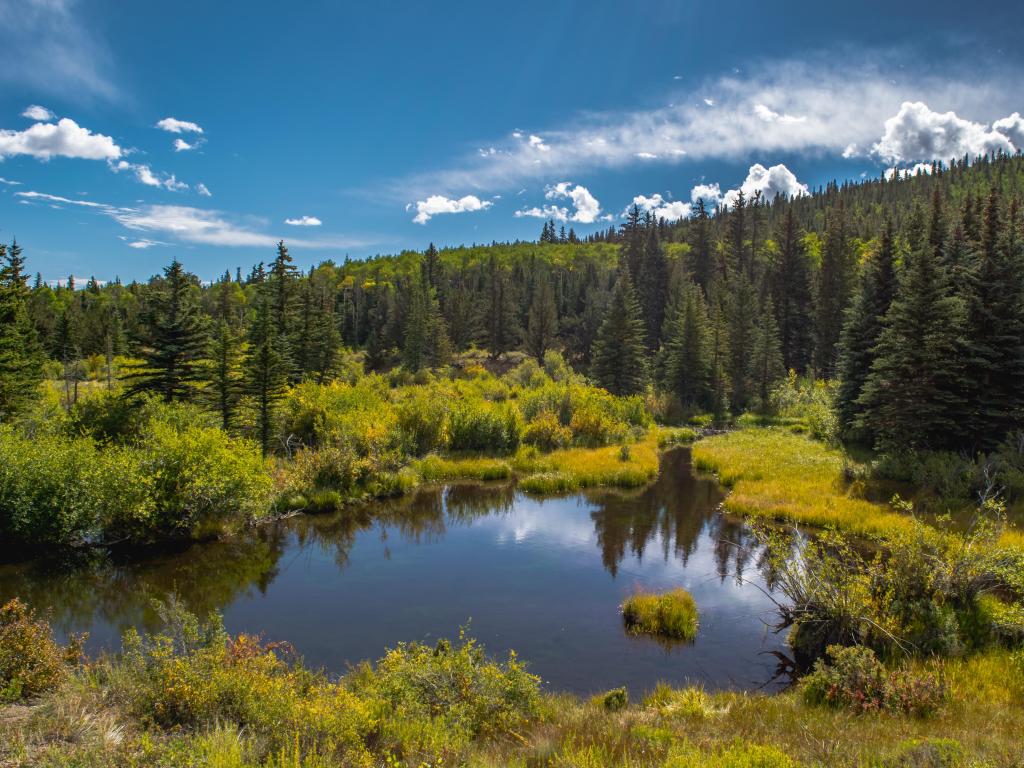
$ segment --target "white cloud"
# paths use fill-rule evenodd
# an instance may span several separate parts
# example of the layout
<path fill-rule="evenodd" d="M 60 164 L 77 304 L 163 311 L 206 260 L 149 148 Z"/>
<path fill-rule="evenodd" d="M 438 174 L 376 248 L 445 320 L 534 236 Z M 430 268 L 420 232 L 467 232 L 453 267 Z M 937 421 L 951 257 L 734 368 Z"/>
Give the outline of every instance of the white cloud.
<path fill-rule="evenodd" d="M 1019 113 L 1015 111 L 1009 116 L 995 121 L 992 125 L 992 129 L 1007 137 L 1012 143 L 1015 149 L 1019 151 L 1024 151 L 1024 120 Z"/>
<path fill-rule="evenodd" d="M 766 168 L 760 164 L 754 164 L 749 169 L 748 175 L 739 189 L 730 190 L 723 195 L 722 201 L 725 206 L 730 207 L 735 203 L 741 190 L 747 200 L 753 197 L 756 192 L 760 191 L 764 199 L 770 202 L 780 195 L 790 198 L 807 194 L 808 190 L 807 185 L 800 183 L 792 172 L 783 163 Z"/>
<path fill-rule="evenodd" d="M 679 201 L 667 201 L 659 192 L 649 196 L 639 195 L 633 198 L 633 202 L 624 210 L 622 216 L 625 217 L 633 206 L 638 206 L 641 210 L 652 213 L 655 219 L 665 219 L 671 221 L 675 221 L 682 218 L 687 218 L 691 215 L 692 207 L 690 203 Z"/>
<path fill-rule="evenodd" d="M 948 160 L 966 155 L 976 155 L 998 150 L 1013 152 L 1014 146 L 1006 135 L 981 124 L 960 117 L 952 111 L 942 113 L 931 110 L 923 101 L 906 101 L 901 104 L 898 113 L 885 121 L 883 137 L 872 147 L 872 153 L 887 163 L 896 163 L 929 160 Z"/>
<path fill-rule="evenodd" d="M 703 98 L 703 103 L 707 106 L 711 107 L 715 105 L 715 101 L 713 99 L 709 98 Z"/>
<path fill-rule="evenodd" d="M 213 195 L 204 183 L 200 182 L 195 185 L 195 189 L 198 194 L 205 197 L 210 197 Z"/>
<path fill-rule="evenodd" d="M 104 209 L 108 207 L 101 203 L 85 200 L 79 200 L 33 191 L 27 191 L 25 192 L 16 192 L 15 195 L 22 198 L 25 202 L 38 200 L 53 203 L 65 204 L 98 209 Z"/>
<path fill-rule="evenodd" d="M 722 201 L 722 195 L 719 183 L 705 184 L 701 183 L 693 187 L 691 191 L 691 201 L 695 206 L 699 200 L 704 200 L 706 207 L 713 208 L 719 206 Z"/>
<path fill-rule="evenodd" d="M 683 94 L 675 105 L 646 110 L 580 114 L 568 122 L 533 133 L 547 150 L 529 142 L 530 134 L 517 130 L 510 137 L 492 143 L 497 152 L 482 158 L 475 148 L 456 164 L 392 182 L 393 196 L 460 191 L 489 194 L 502 189 L 517 189 L 529 180 L 576 175 L 644 163 L 674 164 L 689 158 L 697 161 L 713 158 L 735 160 L 754 155 L 839 155 L 852 144 L 867 152 L 883 133 L 885 123 L 909 97 L 991 119 L 1009 114 L 1020 99 L 1014 73 L 980 65 L 969 72 L 922 73 L 897 54 L 851 52 L 840 59 L 833 52 L 801 61 L 775 61 L 697 84 L 689 96 Z M 703 99 L 713 93 L 713 110 Z M 645 152 L 658 158 L 638 157 Z"/>
<path fill-rule="evenodd" d="M 118 238 L 127 244 L 127 246 L 134 249 L 147 249 L 156 246 L 166 246 L 171 244 L 164 242 L 145 238 L 135 239 L 120 234 Z"/>
<path fill-rule="evenodd" d="M 96 96 L 113 100 L 118 94 L 106 73 L 112 70 L 109 50 L 91 33 L 92 19 L 99 14 L 76 14 L 74 0 L 32 0 L 20 2 L 5 0 L 0 3 L 0 36 L 4 41 L 3 64 L 0 68 L 0 82 L 14 84 L 33 92 L 57 93 L 78 100 Z"/>
<path fill-rule="evenodd" d="M 609 216 L 602 217 L 600 203 L 586 187 L 568 182 L 562 182 L 546 187 L 545 198 L 550 201 L 570 200 L 574 210 L 570 213 L 568 207 L 555 204 L 518 210 L 514 215 L 518 218 L 527 217 L 548 218 L 563 222 L 570 221 L 581 223 L 593 223 L 599 220 L 608 220 Z"/>
<path fill-rule="evenodd" d="M 542 138 L 536 135 L 529 135 L 528 145 L 531 147 L 543 152 L 546 152 L 550 151 L 550 147 L 546 144 L 544 142 Z"/>
<path fill-rule="evenodd" d="M 895 177 L 904 178 L 915 176 L 921 174 L 929 175 L 932 171 L 932 165 L 929 163 L 918 163 L 910 168 L 889 168 L 884 171 L 884 176 L 886 180 L 891 180 Z"/>
<path fill-rule="evenodd" d="M 187 151 L 195 149 L 199 144 L 195 143 L 191 144 L 180 138 L 174 140 L 173 146 L 176 152 Z"/>
<path fill-rule="evenodd" d="M 121 159 L 117 164 L 110 164 L 111 169 L 116 172 L 131 171 L 142 184 L 172 191 L 183 191 L 189 188 L 188 184 L 177 180 L 174 174 L 157 175 L 147 164 L 135 164 Z"/>
<path fill-rule="evenodd" d="M 426 199 L 406 206 L 406 211 L 415 208 L 417 214 L 411 221 L 421 224 L 426 224 L 434 215 L 473 212 L 488 209 L 494 204 L 490 201 L 482 200 L 474 195 L 467 195 L 458 199 L 451 199 L 441 195 L 431 195 Z"/>
<path fill-rule="evenodd" d="M 322 222 L 319 218 L 306 215 L 299 218 L 291 218 L 285 219 L 284 223 L 293 226 L 314 227 L 321 226 Z"/>
<path fill-rule="evenodd" d="M 199 125 L 193 122 L 180 120 L 172 117 L 167 117 L 157 122 L 156 127 L 168 132 L 179 134 L 185 132 L 192 132 L 202 134 L 203 130 Z"/>
<path fill-rule="evenodd" d="M 64 118 L 56 123 L 37 123 L 22 131 L 0 130 L 0 158 L 21 155 L 26 155 L 45 160 L 57 157 L 103 160 L 118 159 L 122 154 L 122 150 L 111 137 L 94 133 L 78 125 L 74 120 Z"/>
<path fill-rule="evenodd" d="M 860 151 L 856 143 L 849 143 L 844 149 L 841 156 L 845 159 L 849 159 L 858 156 Z"/>
<path fill-rule="evenodd" d="M 657 159 L 658 155 L 653 153 L 647 152 L 638 152 L 635 157 L 642 159 Z"/>
<path fill-rule="evenodd" d="M 15 186 L 21 185 L 21 182 L 13 180 L 9 180 L 2 177 L 0 177 L 0 184 Z"/>
<path fill-rule="evenodd" d="M 22 112 L 22 116 L 31 119 L 38 121 L 48 121 L 53 119 L 57 116 L 48 109 L 39 105 L 30 105 Z"/>
<path fill-rule="evenodd" d="M 787 114 L 781 114 L 772 110 L 764 104 L 759 103 L 754 106 L 754 114 L 760 119 L 765 122 L 773 122 L 789 124 L 806 122 L 806 116 L 794 116 Z"/>

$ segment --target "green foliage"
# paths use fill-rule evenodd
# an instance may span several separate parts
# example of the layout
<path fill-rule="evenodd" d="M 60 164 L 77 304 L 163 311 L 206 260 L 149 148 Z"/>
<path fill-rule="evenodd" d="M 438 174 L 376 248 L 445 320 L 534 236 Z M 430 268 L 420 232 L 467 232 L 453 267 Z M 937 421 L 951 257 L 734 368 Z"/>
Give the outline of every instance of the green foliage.
<path fill-rule="evenodd" d="M 0 704 L 32 697 L 55 688 L 69 670 L 68 665 L 77 661 L 83 637 L 73 638 L 71 645 L 65 648 L 58 645 L 54 640 L 48 623 L 36 617 L 31 609 L 15 597 L 0 608 Z"/>
<path fill-rule="evenodd" d="M 776 747 L 739 743 L 715 751 L 710 754 L 691 747 L 687 747 L 674 752 L 665 764 L 663 768 L 798 768 L 798 763 Z"/>
<path fill-rule="evenodd" d="M 852 709 L 858 713 L 889 710 L 917 716 L 924 716 L 934 713 L 947 697 L 945 686 L 937 676 L 926 671 L 912 671 L 905 669 L 886 669 L 871 649 L 857 646 L 850 647 L 830 646 L 827 650 L 827 659 L 819 659 L 815 664 L 814 670 L 801 681 L 801 689 L 807 703 Z"/>
<path fill-rule="evenodd" d="M 627 689 L 623 687 L 612 689 L 597 697 L 601 705 L 606 711 L 613 712 L 621 711 L 628 706 L 629 700 Z"/>
<path fill-rule="evenodd" d="M 643 392 L 647 384 L 647 370 L 644 320 L 628 269 L 621 272 L 616 282 L 607 312 L 598 332 L 592 355 L 592 375 L 596 383 L 614 395 L 634 395 Z"/>
<path fill-rule="evenodd" d="M 636 634 L 647 634 L 671 640 L 691 641 L 695 639 L 698 627 L 698 613 L 695 601 L 687 591 L 680 587 L 661 594 L 637 593 L 626 599 L 622 605 L 623 620 L 628 630 Z"/>

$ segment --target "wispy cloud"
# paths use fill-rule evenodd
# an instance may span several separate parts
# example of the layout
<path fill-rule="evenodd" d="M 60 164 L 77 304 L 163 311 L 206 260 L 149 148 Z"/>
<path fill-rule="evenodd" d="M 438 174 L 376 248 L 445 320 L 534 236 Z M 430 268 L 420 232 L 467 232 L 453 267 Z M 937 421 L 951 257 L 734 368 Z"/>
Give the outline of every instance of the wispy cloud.
<path fill-rule="evenodd" d="M 39 105 L 30 105 L 22 112 L 22 116 L 31 119 L 38 121 L 46 121 L 54 119 L 56 115 L 48 109 Z"/>
<path fill-rule="evenodd" d="M 127 229 L 138 234 L 131 239 L 134 243 L 167 244 L 154 239 L 153 235 L 165 235 L 183 243 L 232 247 L 272 247 L 283 237 L 283 233 L 266 231 L 266 222 L 256 217 L 241 217 L 217 210 L 175 205 L 146 205 L 127 207 L 33 191 L 15 192 L 24 202 L 52 204 L 59 207 L 72 206 L 87 208 L 112 219 Z M 313 249 L 344 249 L 369 245 L 370 241 L 334 236 L 327 236 L 320 238 L 287 238 L 290 245 Z M 132 247 L 142 248 L 150 245 L 137 245 Z"/>
<path fill-rule="evenodd" d="M 0 184 L 12 186 L 16 186 L 21 185 L 20 181 L 11 180 L 0 177 Z"/>
<path fill-rule="evenodd" d="M 318 218 L 313 216 L 303 215 L 302 217 L 296 218 L 289 218 L 285 219 L 284 223 L 291 226 L 312 227 L 318 227 L 322 225 L 322 221 Z"/>
<path fill-rule="evenodd" d="M 166 117 L 157 122 L 156 127 L 168 132 L 177 134 L 190 132 L 201 134 L 205 131 L 195 122 L 180 120 L 173 117 Z"/>
<path fill-rule="evenodd" d="M 0 0 L 0 38 L 4 39 L 3 64 L 0 68 L 0 82 L 13 83 L 46 93 L 56 93 L 74 99 L 86 97 L 117 98 L 118 92 L 110 77 L 111 57 L 107 46 L 93 35 L 88 14 L 78 12 L 77 3 L 72 0 Z"/>
<path fill-rule="evenodd" d="M 131 163 L 122 159 L 115 163 L 110 164 L 111 169 L 116 172 L 129 171 L 133 173 L 139 182 L 147 186 L 165 189 L 171 191 L 183 191 L 189 189 L 188 183 L 178 181 L 174 174 L 160 174 L 153 172 L 149 165 Z"/>
<path fill-rule="evenodd" d="M 507 139 L 484 142 L 488 150 L 467 155 L 447 168 L 410 176 L 394 183 L 392 194 L 428 189 L 442 196 L 455 189 L 488 192 L 521 186 L 524 181 L 626 167 L 642 162 L 671 164 L 711 158 L 742 160 L 757 156 L 785 154 L 839 155 L 850 146 L 869 147 L 878 142 L 888 121 L 909 98 L 985 120 L 999 119 L 1021 105 L 1015 73 L 979 64 L 984 73 L 915 74 L 897 54 L 876 53 L 813 57 L 803 61 L 771 62 L 750 68 L 751 76 L 732 74 L 709 80 L 692 92 L 674 95 L 673 105 L 649 110 L 584 114 L 562 125 L 532 132 L 517 129 Z"/>

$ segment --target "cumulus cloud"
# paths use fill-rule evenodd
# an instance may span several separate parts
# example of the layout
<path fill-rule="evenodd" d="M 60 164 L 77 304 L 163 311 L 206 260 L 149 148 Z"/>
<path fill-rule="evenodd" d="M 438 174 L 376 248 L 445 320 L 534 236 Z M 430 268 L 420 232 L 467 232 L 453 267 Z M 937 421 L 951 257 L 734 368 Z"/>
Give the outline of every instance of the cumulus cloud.
<path fill-rule="evenodd" d="M 37 123 L 22 131 L 0 130 L 0 158 L 21 155 L 27 155 L 43 160 L 48 160 L 54 157 L 61 157 L 100 160 L 112 160 L 121 157 L 123 151 L 110 136 L 94 133 L 68 118 L 64 118 L 56 123 Z"/>
<path fill-rule="evenodd" d="M 22 112 L 22 116 L 31 119 L 38 121 L 48 121 L 53 119 L 57 116 L 48 109 L 39 105 L 30 105 Z"/>
<path fill-rule="evenodd" d="M 515 212 L 515 217 L 519 218 L 526 217 L 547 218 L 562 222 L 569 221 L 581 223 L 593 223 L 599 220 L 608 220 L 610 216 L 601 217 L 601 207 L 599 202 L 586 187 L 567 182 L 560 183 L 546 187 L 545 199 L 552 201 L 566 200 L 571 202 L 573 209 L 570 213 L 568 206 L 553 204 L 522 209 Z"/>
<path fill-rule="evenodd" d="M 167 117 L 157 122 L 156 127 L 168 132 L 179 134 L 185 132 L 190 132 L 202 134 L 203 130 L 199 125 L 193 122 L 180 120 L 173 117 Z"/>
<path fill-rule="evenodd" d="M 835 55 L 760 64 L 748 74 L 729 74 L 701 83 L 671 106 L 645 110 L 579 114 L 565 123 L 532 133 L 517 130 L 507 139 L 481 144 L 495 147 L 495 154 L 472 152 L 452 166 L 393 181 L 393 195 L 407 196 L 409 188 L 422 194 L 469 190 L 478 194 L 521 187 L 525 181 L 627 167 L 641 162 L 667 164 L 712 158 L 734 160 L 754 155 L 807 154 L 839 156 L 852 145 L 860 155 L 867 153 L 885 131 L 885 124 L 910 97 L 956 110 L 960 113 L 1001 117 L 1020 104 L 1014 76 L 995 68 L 984 68 L 984 78 L 976 71 L 921 74 L 919 68 L 904 67 L 900 55 L 874 51 L 870 56 L 852 53 L 837 64 Z M 714 109 L 704 102 L 713 94 Z"/>
<path fill-rule="evenodd" d="M 474 195 L 467 195 L 457 199 L 451 199 L 441 195 L 432 195 L 423 200 L 406 206 L 406 211 L 415 208 L 417 214 L 411 221 L 420 224 L 425 224 L 434 216 L 442 214 L 449 214 L 480 211 L 489 208 L 494 204 L 490 201 L 482 200 Z"/>
<path fill-rule="evenodd" d="M 739 189 L 731 189 L 723 195 L 722 202 L 725 206 L 730 207 L 735 204 L 741 191 L 748 200 L 758 191 L 766 201 L 772 201 L 779 195 L 789 198 L 805 195 L 808 191 L 807 185 L 800 183 L 795 175 L 783 163 L 766 168 L 760 164 L 755 164 L 750 167 L 746 178 Z"/>
<path fill-rule="evenodd" d="M 195 189 L 198 194 L 205 197 L 210 197 L 213 195 L 204 183 L 200 182 L 195 185 Z"/>
<path fill-rule="evenodd" d="M 722 201 L 722 195 L 719 183 L 705 184 L 701 183 L 693 187 L 691 191 L 691 202 L 695 205 L 702 199 L 706 207 L 711 208 L 719 206 Z"/>
<path fill-rule="evenodd" d="M 692 207 L 690 203 L 679 201 L 670 201 L 666 199 L 658 192 L 650 196 L 639 195 L 633 198 L 632 202 L 623 212 L 621 216 L 625 217 L 633 206 L 637 206 L 642 210 L 650 213 L 657 219 L 665 219 L 671 221 L 675 221 L 682 218 L 687 218 L 691 215 Z"/>
<path fill-rule="evenodd" d="M 183 191 L 189 188 L 188 184 L 177 180 L 174 174 L 156 174 L 147 164 L 135 164 L 121 159 L 116 164 L 110 163 L 110 168 L 116 172 L 129 171 L 133 173 L 139 182 L 147 186 L 165 189 L 171 191 Z"/>
<path fill-rule="evenodd" d="M 321 226 L 322 222 L 319 218 L 306 215 L 304 215 L 298 218 L 289 218 L 285 219 L 284 223 L 293 226 L 314 227 Z"/>
<path fill-rule="evenodd" d="M 999 150 L 1014 152 L 1014 146 L 1006 135 L 983 124 L 962 118 L 952 111 L 940 113 L 932 110 L 922 101 L 907 101 L 902 103 L 898 112 L 884 122 L 884 132 L 880 140 L 873 145 L 872 153 L 884 161 L 890 163 L 896 163 L 929 160 L 947 160 L 965 155 L 977 155 Z"/>
<path fill-rule="evenodd" d="M 995 121 L 992 125 L 993 130 L 1007 137 L 1011 142 L 1016 150 L 1020 151 L 1024 151 L 1024 120 L 1019 113 L 1015 111 L 1009 116 Z"/>
<path fill-rule="evenodd" d="M 884 171 L 884 176 L 886 180 L 891 180 L 894 178 L 905 178 L 915 176 L 921 174 L 931 174 L 933 166 L 929 163 L 918 163 L 909 168 L 889 168 Z"/>
<path fill-rule="evenodd" d="M 176 152 L 189 151 L 195 149 L 198 145 L 198 143 L 193 143 L 191 144 L 183 139 L 179 138 L 174 140 L 173 146 Z"/>

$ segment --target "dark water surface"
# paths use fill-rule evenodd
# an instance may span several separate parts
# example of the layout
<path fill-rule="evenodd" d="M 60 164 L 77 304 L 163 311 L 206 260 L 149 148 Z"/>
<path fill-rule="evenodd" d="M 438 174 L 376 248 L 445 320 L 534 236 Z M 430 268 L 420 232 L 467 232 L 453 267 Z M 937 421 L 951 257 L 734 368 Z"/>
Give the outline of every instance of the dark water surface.
<path fill-rule="evenodd" d="M 385 648 L 403 640 L 435 641 L 465 625 L 498 658 L 514 648 L 549 688 L 586 694 L 625 684 L 636 695 L 658 683 L 702 683 L 710 689 L 759 687 L 772 680 L 784 639 L 766 630 L 774 615 L 759 564 L 760 555 L 744 526 L 716 511 L 723 495 L 714 480 L 694 476 L 687 449 L 665 455 L 659 480 L 643 491 L 586 493 L 538 500 L 504 485 L 460 485 L 424 490 L 398 500 L 370 504 L 332 516 L 295 518 L 230 541 L 194 545 L 183 551 L 123 563 L 106 556 L 72 568 L 49 565 L 0 565 L 0 600 L 17 595 L 50 615 L 60 633 L 89 631 L 89 648 L 118 648 L 120 632 L 127 627 L 154 628 L 150 599 L 176 592 L 193 611 L 221 610 L 229 632 L 261 633 L 268 640 L 290 640 L 310 665 L 341 673 L 352 663 L 381 656 Z M 651 639 L 630 637 L 623 628 L 618 604 L 635 589 L 662 590 L 679 585 L 692 592 L 700 611 L 699 635 L 693 644 L 667 647 Z"/>

